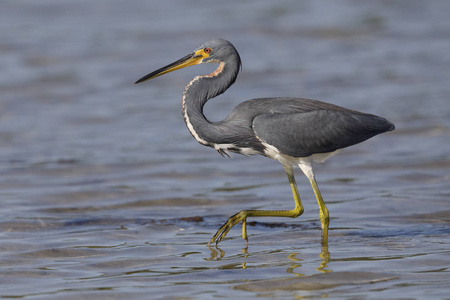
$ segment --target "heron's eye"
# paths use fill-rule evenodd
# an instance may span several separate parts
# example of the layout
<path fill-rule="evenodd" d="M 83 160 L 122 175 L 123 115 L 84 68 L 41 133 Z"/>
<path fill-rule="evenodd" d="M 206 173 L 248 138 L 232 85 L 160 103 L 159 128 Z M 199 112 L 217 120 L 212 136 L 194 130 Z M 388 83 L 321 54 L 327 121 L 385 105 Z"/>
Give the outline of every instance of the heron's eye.
<path fill-rule="evenodd" d="M 206 53 L 210 53 L 212 51 L 211 48 L 204 48 L 204 52 Z"/>

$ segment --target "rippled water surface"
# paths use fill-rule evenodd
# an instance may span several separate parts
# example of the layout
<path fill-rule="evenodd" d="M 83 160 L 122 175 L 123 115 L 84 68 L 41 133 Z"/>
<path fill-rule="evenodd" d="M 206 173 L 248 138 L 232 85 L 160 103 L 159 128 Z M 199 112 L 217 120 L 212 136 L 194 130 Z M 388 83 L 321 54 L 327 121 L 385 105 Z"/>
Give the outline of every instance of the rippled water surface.
<path fill-rule="evenodd" d="M 4 298 L 53 299 L 256 299 L 328 298 L 337 299 L 443 299 L 449 297 L 450 235 L 450 105 L 450 1 L 216 1 L 44 1 L 3 1 L 0 18 L 0 296 Z M 205 113 L 211 120 L 221 120 L 237 103 L 250 98 L 276 96 L 298 96 L 316 99 L 383 116 L 396 124 L 396 130 L 347 149 L 314 170 L 330 212 L 329 259 L 321 257 L 320 228 L 317 203 L 307 180 L 297 169 L 297 181 L 306 211 L 299 219 L 267 218 L 249 220 L 249 248 L 245 251 L 239 228 L 234 228 L 216 250 L 205 245 L 226 218 L 242 209 L 291 209 L 293 202 L 288 182 L 280 163 L 261 157 L 223 158 L 213 150 L 197 144 L 186 129 L 179 110 L 182 89 L 193 76 L 212 71 L 213 66 L 197 66 L 167 75 L 136 87 L 134 80 L 185 55 L 212 36 L 230 39 L 241 54 L 243 69 L 234 87 L 205 107 Z"/>

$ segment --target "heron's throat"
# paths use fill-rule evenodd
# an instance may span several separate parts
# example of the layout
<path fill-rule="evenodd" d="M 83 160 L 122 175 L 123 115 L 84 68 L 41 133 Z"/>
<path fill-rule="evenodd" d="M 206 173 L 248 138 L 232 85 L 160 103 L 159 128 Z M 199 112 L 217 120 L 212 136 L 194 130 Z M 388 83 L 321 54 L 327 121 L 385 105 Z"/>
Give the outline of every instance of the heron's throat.
<path fill-rule="evenodd" d="M 213 77 L 217 76 L 222 73 L 224 68 L 225 64 L 224 62 L 219 62 L 219 66 L 215 71 L 208 75 L 203 76 L 206 77 Z"/>

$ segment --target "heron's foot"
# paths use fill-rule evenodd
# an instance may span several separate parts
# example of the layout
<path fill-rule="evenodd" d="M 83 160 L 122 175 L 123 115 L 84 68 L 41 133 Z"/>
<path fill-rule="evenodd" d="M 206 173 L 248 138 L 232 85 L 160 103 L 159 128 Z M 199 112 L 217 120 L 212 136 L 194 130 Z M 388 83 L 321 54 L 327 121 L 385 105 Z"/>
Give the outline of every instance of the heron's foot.
<path fill-rule="evenodd" d="M 209 242 L 208 245 L 209 246 L 214 243 L 217 245 L 220 241 L 224 240 L 223 239 L 231 229 L 234 226 L 240 222 L 243 221 L 243 237 L 247 242 L 247 246 L 248 244 L 246 230 L 246 225 L 247 211 L 241 211 L 236 214 L 230 217 L 217 231 Z"/>

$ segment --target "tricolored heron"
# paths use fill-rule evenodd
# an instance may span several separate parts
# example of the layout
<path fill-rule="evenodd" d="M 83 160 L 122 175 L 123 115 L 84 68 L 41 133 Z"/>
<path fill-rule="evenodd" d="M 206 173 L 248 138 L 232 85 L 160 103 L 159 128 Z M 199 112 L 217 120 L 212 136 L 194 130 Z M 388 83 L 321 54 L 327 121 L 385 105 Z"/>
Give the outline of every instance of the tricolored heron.
<path fill-rule="evenodd" d="M 232 216 L 223 224 L 208 243 L 218 243 L 225 237 L 232 227 L 242 221 L 242 236 L 248 244 L 246 225 L 247 217 L 288 217 L 295 218 L 301 215 L 304 210 L 297 188 L 292 167 L 298 166 L 309 179 L 319 206 L 322 231 L 322 245 L 327 244 L 328 237 L 329 213 L 317 185 L 311 162 L 323 162 L 341 149 L 361 142 L 381 133 L 394 130 L 394 125 L 385 119 L 377 116 L 348 109 L 320 101 L 301 98 L 261 98 L 248 100 L 236 106 L 224 120 L 219 122 L 211 122 L 203 115 L 203 107 L 208 100 L 224 92 L 234 83 L 241 67 L 240 57 L 234 46 L 228 41 L 221 39 L 214 39 L 206 42 L 186 56 L 139 79 L 136 84 L 185 67 L 205 63 L 219 63 L 219 68 L 209 75 L 197 76 L 185 87 L 182 97 L 182 115 L 189 131 L 200 144 L 214 148 L 223 156 L 231 152 L 247 155 L 257 154 L 277 160 L 284 166 L 291 187 L 295 203 L 294 210 L 243 210 Z"/>

